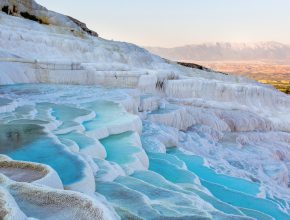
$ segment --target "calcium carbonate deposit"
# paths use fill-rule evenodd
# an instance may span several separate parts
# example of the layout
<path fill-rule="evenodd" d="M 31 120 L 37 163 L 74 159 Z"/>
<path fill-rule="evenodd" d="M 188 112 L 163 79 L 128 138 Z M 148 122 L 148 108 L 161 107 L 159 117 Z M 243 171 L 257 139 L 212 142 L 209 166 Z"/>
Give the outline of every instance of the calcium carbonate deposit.
<path fill-rule="evenodd" d="M 131 44 L 104 40 L 73 19 L 48 10 L 31 0 L 1 0 L 0 5 L 0 200 L 0 219 L 18 220 L 27 219 L 67 219 L 71 220 L 88 219 L 177 219 L 282 220 L 290 220 L 290 97 L 272 88 L 244 78 L 230 76 L 215 72 L 186 68 L 151 54 L 143 49 Z"/>

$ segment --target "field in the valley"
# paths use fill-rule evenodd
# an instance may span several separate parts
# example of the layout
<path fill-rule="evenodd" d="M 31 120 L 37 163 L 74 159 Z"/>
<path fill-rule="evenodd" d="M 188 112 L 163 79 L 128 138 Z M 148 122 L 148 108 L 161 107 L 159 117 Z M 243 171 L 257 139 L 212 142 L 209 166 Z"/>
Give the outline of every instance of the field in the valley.
<path fill-rule="evenodd" d="M 195 61 L 190 62 L 196 63 L 214 70 L 228 73 L 236 75 L 245 76 L 263 83 L 270 84 L 272 85 L 281 91 L 290 94 L 290 65 L 277 63 L 277 64 L 266 63 L 262 62 L 215 62 Z"/>

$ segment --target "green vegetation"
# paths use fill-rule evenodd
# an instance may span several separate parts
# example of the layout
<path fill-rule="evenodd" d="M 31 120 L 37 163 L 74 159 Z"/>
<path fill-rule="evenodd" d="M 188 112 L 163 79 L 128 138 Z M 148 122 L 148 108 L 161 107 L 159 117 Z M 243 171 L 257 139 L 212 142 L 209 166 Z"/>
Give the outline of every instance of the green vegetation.
<path fill-rule="evenodd" d="M 290 94 L 290 81 L 280 80 L 282 81 L 270 80 L 260 80 L 261 83 L 270 84 L 272 85 L 277 89 L 287 94 Z"/>

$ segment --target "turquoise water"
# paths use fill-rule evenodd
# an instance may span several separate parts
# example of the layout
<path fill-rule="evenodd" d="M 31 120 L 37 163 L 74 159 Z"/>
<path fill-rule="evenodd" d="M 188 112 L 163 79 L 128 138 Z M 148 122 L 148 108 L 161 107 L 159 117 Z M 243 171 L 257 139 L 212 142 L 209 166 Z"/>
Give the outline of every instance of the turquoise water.
<path fill-rule="evenodd" d="M 159 159 L 153 159 L 149 157 L 150 165 L 149 163 L 149 168 L 150 170 L 158 173 L 165 177 L 168 180 L 174 183 L 184 183 L 195 184 L 195 182 L 197 179 L 196 175 L 195 175 L 189 171 L 179 168 L 176 166 L 165 160 Z"/>
<path fill-rule="evenodd" d="M 74 107 L 62 105 L 52 105 L 52 116 L 54 116 L 57 120 L 66 121 L 72 121 L 79 117 L 85 116 L 90 114 L 92 112 L 87 110 Z"/>
<path fill-rule="evenodd" d="M 77 129 L 75 128 L 81 125 L 80 124 L 76 122 L 72 121 L 66 121 L 62 123 L 57 129 L 59 132 L 59 130 L 63 130 L 64 129 L 73 131 Z"/>
<path fill-rule="evenodd" d="M 32 113 L 35 109 L 35 107 L 31 105 L 25 105 L 23 106 L 17 107 L 15 110 L 15 115 L 19 117 L 23 117 L 27 116 Z"/>
<path fill-rule="evenodd" d="M 122 126 L 122 125 L 130 123 L 130 121 L 134 120 L 136 116 L 130 114 L 125 111 L 124 110 L 120 105 L 111 101 L 98 100 L 98 101 L 93 102 L 85 104 L 84 106 L 88 109 L 92 110 L 96 113 L 96 117 L 94 119 L 84 122 L 83 125 L 86 131 L 88 132 L 101 130 L 102 131 L 108 129 L 106 128 L 115 127 Z"/>
<path fill-rule="evenodd" d="M 265 212 L 265 219 L 269 218 L 270 215 L 276 219 L 283 220 L 289 219 L 289 215 L 288 215 L 280 210 L 277 204 L 267 199 L 262 199 L 256 197 L 259 192 L 259 185 L 255 183 L 242 179 L 228 176 L 220 174 L 218 174 L 213 170 L 209 168 L 204 166 L 204 159 L 198 156 L 194 155 L 187 155 L 175 149 L 176 150 L 169 150 L 168 153 L 176 156 L 183 161 L 184 161 L 188 169 L 196 174 L 200 178 L 202 185 L 208 189 L 215 197 L 222 201 L 234 206 L 245 208 L 241 211 L 250 216 L 255 217 L 255 216 L 259 219 L 263 218 Z"/>
<path fill-rule="evenodd" d="M 9 99 L 4 98 L 0 98 L 0 107 L 9 105 L 10 103 L 11 105 L 13 101 Z"/>
<path fill-rule="evenodd" d="M 45 134 L 42 126 L 35 124 L 29 124 L 15 123 L 17 124 L 11 123 L 13 124 L 2 124 L 0 127 L 0 153 L 4 154 L 9 153 L 15 151 L 25 145 L 30 144 L 35 141 L 45 137 Z"/>
<path fill-rule="evenodd" d="M 180 107 L 176 105 L 171 104 L 167 104 L 164 108 L 160 108 L 156 110 L 151 112 L 150 114 L 166 114 L 179 109 Z"/>
<path fill-rule="evenodd" d="M 138 153 L 142 150 L 136 146 L 132 145 L 132 141 L 134 141 L 133 132 L 127 132 L 120 134 L 116 135 L 112 135 L 106 138 L 100 140 L 107 152 L 107 156 L 106 160 L 115 162 L 121 165 L 125 165 L 135 161 L 135 159 L 134 154 Z"/>
<path fill-rule="evenodd" d="M 242 215 L 242 213 L 236 208 L 228 204 L 223 202 L 208 194 L 196 188 L 187 186 L 188 187 L 179 186 L 175 185 L 168 181 L 162 176 L 156 173 L 149 171 L 137 171 L 131 176 L 133 177 L 142 180 L 155 186 L 160 188 L 167 189 L 172 191 L 181 193 L 187 195 L 198 196 L 212 205 L 217 209 L 225 213 L 230 214 L 238 215 Z"/>
<path fill-rule="evenodd" d="M 203 158 L 195 155 L 187 155 L 176 149 L 168 150 L 168 154 L 148 154 L 150 161 L 150 169 L 164 177 L 166 180 L 158 178 L 152 174 L 144 173 L 137 173 L 133 175 L 135 177 L 159 187 L 165 188 L 183 193 L 187 191 L 188 194 L 193 193 L 211 204 L 217 209 L 227 214 L 244 215 L 260 220 L 273 220 L 271 219 L 284 220 L 289 219 L 289 215 L 281 210 L 277 202 L 273 200 L 258 198 L 257 195 L 260 192 L 258 183 L 251 182 L 243 179 L 227 176 L 222 174 L 218 174 L 210 168 L 205 166 Z M 193 174 L 196 174 L 201 181 L 201 185 L 210 191 L 214 195 L 212 196 L 198 189 L 195 179 L 198 178 Z M 182 184 L 186 183 L 191 185 L 181 186 L 181 188 L 173 188 L 176 187 L 167 182 Z"/>
<path fill-rule="evenodd" d="M 49 122 L 40 120 L 24 119 L 16 119 L 18 120 L 13 120 L 7 123 L 10 124 L 24 124 L 22 125 L 29 124 L 41 125 L 43 126 L 49 124 L 47 123 Z"/>
<path fill-rule="evenodd" d="M 196 176 L 188 171 L 174 168 L 173 165 L 168 163 L 164 167 L 164 161 L 161 162 L 157 165 L 150 163 L 150 169 L 154 172 L 149 172 L 139 171 L 132 175 L 134 177 L 155 185 L 157 186 L 186 194 L 193 194 L 198 196 L 211 204 L 217 209 L 227 214 L 242 215 L 242 213 L 235 207 L 223 202 L 208 194 L 202 191 L 197 189 L 197 187 L 191 187 L 187 186 L 187 188 L 178 187 L 169 182 L 178 183 L 189 183 L 195 185 Z M 153 157 L 156 157 L 156 155 L 160 158 L 164 157 L 165 158 L 172 158 L 172 155 L 165 154 L 153 154 L 149 154 L 150 162 L 152 161 L 152 155 L 154 155 Z M 162 174 L 159 177 L 155 172 Z M 168 166 L 169 169 L 161 169 Z M 180 160 L 178 163 L 181 165 Z M 167 179 L 163 179 L 164 176 Z M 188 177 L 192 176 L 192 178 Z"/>
<path fill-rule="evenodd" d="M 289 220 L 290 216 L 283 212 L 279 209 L 278 205 L 271 201 L 266 199 L 262 199 L 255 197 L 236 191 L 231 190 L 226 188 L 226 187 L 205 181 L 202 181 L 202 185 L 209 189 L 212 194 L 216 197 L 223 201 L 238 207 L 241 207 L 249 209 L 257 210 L 273 217 L 277 220 Z"/>
<path fill-rule="evenodd" d="M 181 160 L 176 157 L 176 156 L 168 154 L 158 153 L 147 153 L 148 156 L 152 159 L 156 159 L 165 160 L 179 168 L 183 168 L 186 167 L 185 163 Z"/>
<path fill-rule="evenodd" d="M 258 211 L 253 210 L 244 208 L 240 208 L 241 211 L 247 215 L 254 218 L 258 220 L 274 220 L 274 218 L 270 216 L 265 214 Z"/>
<path fill-rule="evenodd" d="M 212 167 L 204 166 L 206 159 L 199 156 L 185 154 L 175 149 L 168 150 L 166 154 L 160 153 L 147 153 L 150 162 L 149 170 L 135 170 L 136 162 L 143 151 L 138 144 L 135 132 L 126 132 L 110 136 L 100 140 L 107 152 L 106 160 L 97 159 L 93 160 L 100 169 L 96 175 L 96 191 L 102 194 L 114 207 L 123 219 L 137 219 L 141 217 L 145 219 L 224 219 L 244 219 L 245 215 L 260 220 L 286 220 L 290 217 L 279 208 L 287 209 L 287 203 L 279 198 L 270 198 L 264 199 L 256 197 L 260 192 L 260 185 L 254 182 L 217 173 Z M 78 144 L 81 150 L 96 145 L 96 139 L 86 136 L 86 132 L 116 126 L 126 127 L 128 120 L 135 119 L 121 107 L 112 101 L 104 101 L 99 93 L 88 93 L 95 88 L 81 87 L 66 87 L 49 85 L 26 85 L 9 87 L 11 94 L 14 90 L 15 100 L 20 97 L 29 100 L 35 104 L 28 103 L 11 113 L 0 114 L 0 120 L 4 123 L 0 127 L 0 153 L 6 154 L 14 159 L 42 163 L 49 165 L 56 170 L 65 185 L 69 185 L 84 178 L 83 171 L 86 165 L 76 154 L 66 151 Z M 159 130 L 159 126 L 153 126 L 154 130 L 145 134 L 148 140 L 164 133 L 170 134 L 170 130 L 163 129 Z M 83 123 L 85 131 L 83 132 L 79 123 L 75 122 L 77 118 L 91 114 L 92 110 L 96 113 L 96 117 Z M 161 114 L 176 110 L 175 105 L 169 105 L 164 109 L 160 109 L 153 114 Z M 118 174 L 123 175 L 122 168 L 125 170 L 129 165 L 135 172 L 131 175 L 117 177 Z M 53 126 L 45 126 L 49 123 L 52 124 L 56 122 L 54 118 L 64 123 L 54 130 Z M 64 144 L 64 146 L 52 138 L 45 132 L 50 132 Z M 64 130 L 71 131 L 66 134 L 58 134 Z M 43 127 L 48 127 L 53 131 L 44 131 Z M 209 211 L 205 207 L 215 207 Z M 113 182 L 101 182 L 108 179 Z M 84 100 L 84 94 L 89 101 Z M 35 117 L 31 114 L 37 111 Z M 72 105 L 75 101 L 79 105 Z M 65 99 L 66 103 L 60 104 Z M 198 143 L 202 148 L 202 142 Z M 225 214 L 235 215 L 234 217 Z M 144 128 L 146 132 L 146 122 Z M 150 144 L 149 140 L 146 144 Z"/>
<path fill-rule="evenodd" d="M 96 191 L 100 193 L 106 197 L 109 202 L 116 205 L 116 207 L 120 206 L 124 211 L 121 210 L 118 212 L 119 214 L 128 215 L 131 213 L 136 216 L 147 219 L 157 219 L 160 215 L 149 203 L 149 198 L 146 196 L 136 191 L 122 185 L 118 183 L 112 182 L 98 182 L 96 185 Z"/>
<path fill-rule="evenodd" d="M 192 205 L 192 201 L 181 194 L 171 190 L 159 188 L 160 187 L 155 187 L 154 185 L 150 184 L 138 179 L 130 177 L 118 177 L 115 181 L 127 187 L 142 193 L 143 194 L 149 197 L 149 199 L 162 201 L 182 206 L 190 206 Z"/>
<path fill-rule="evenodd" d="M 49 103 L 38 103 L 37 102 L 36 107 L 37 112 L 35 118 L 41 120 L 48 121 L 52 121 L 52 118 L 50 113 L 48 112 L 50 111 L 53 104 Z"/>
<path fill-rule="evenodd" d="M 70 133 L 58 135 L 57 136 L 61 138 L 69 139 L 73 141 L 78 145 L 80 149 L 84 149 L 88 147 L 95 146 L 96 144 L 95 140 L 94 139 L 87 136 L 81 133 L 71 132 Z"/>
<path fill-rule="evenodd" d="M 255 196 L 260 193 L 259 185 L 255 183 L 242 179 L 224 175 L 222 174 L 218 174 L 213 170 L 205 166 L 204 165 L 204 159 L 198 156 L 194 155 L 187 155 L 180 152 L 180 151 L 173 150 L 168 153 L 176 156 L 183 161 L 184 161 L 190 171 L 194 172 L 196 174 L 203 180 L 216 183 L 224 186 L 230 189 L 236 190 L 250 195 Z"/>
<path fill-rule="evenodd" d="M 68 152 L 61 146 L 53 141 L 52 139 L 44 137 L 31 143 L 23 146 L 17 150 L 7 153 L 8 156 L 15 160 L 29 161 L 33 162 L 46 164 L 52 167 L 59 175 L 64 185 L 68 185 L 81 180 L 84 176 L 82 172 L 84 165 L 82 161 L 72 154 Z"/>
<path fill-rule="evenodd" d="M 190 215 L 194 214 L 198 214 L 202 216 L 206 215 L 205 211 L 194 208 L 194 203 L 192 199 L 188 198 L 186 194 L 182 194 L 174 191 L 157 187 L 151 184 L 135 178 L 129 177 L 118 177 L 115 182 L 119 183 L 131 189 L 139 192 L 148 197 L 152 201 L 154 201 L 154 204 L 159 204 L 158 209 L 159 211 L 161 209 L 167 215 L 171 215 L 169 209 L 175 217 L 176 214 Z"/>

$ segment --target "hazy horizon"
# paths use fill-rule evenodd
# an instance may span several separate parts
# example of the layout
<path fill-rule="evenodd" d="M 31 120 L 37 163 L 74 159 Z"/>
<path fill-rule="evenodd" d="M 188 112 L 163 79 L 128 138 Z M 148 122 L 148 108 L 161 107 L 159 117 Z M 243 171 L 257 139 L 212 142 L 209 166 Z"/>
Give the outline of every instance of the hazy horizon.
<path fill-rule="evenodd" d="M 275 41 L 263 41 L 245 42 L 239 41 L 239 42 L 221 41 L 212 41 L 208 42 L 204 41 L 206 42 L 195 42 L 191 44 L 187 44 L 174 46 L 170 47 L 155 46 L 151 46 L 141 45 L 144 46 L 146 48 L 156 48 L 171 49 L 185 47 L 190 46 L 207 45 L 212 45 L 220 43 L 221 44 L 228 44 L 228 43 L 233 45 L 238 44 L 236 45 L 241 44 L 249 45 L 254 44 L 252 45 L 264 43 L 266 44 L 269 43 L 274 43 L 281 44 L 286 46 L 290 46 L 290 43 L 286 43 Z"/>
<path fill-rule="evenodd" d="M 85 0 L 72 2 L 68 0 L 37 0 L 37 2 L 54 11 L 72 16 L 86 23 L 88 27 L 99 33 L 103 38 L 129 42 L 148 47 L 173 47 L 210 42 L 261 42 L 273 41 L 280 42 L 284 44 L 290 44 L 290 14 L 288 9 L 290 8 L 290 1 L 286 0 L 258 0 L 254 1 L 250 0 L 221 0 L 217 1 L 213 0 L 205 0 L 201 1 L 193 0 L 167 1 L 163 0 L 131 1 L 127 0 L 119 1 L 113 0 L 101 1 Z"/>

